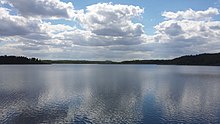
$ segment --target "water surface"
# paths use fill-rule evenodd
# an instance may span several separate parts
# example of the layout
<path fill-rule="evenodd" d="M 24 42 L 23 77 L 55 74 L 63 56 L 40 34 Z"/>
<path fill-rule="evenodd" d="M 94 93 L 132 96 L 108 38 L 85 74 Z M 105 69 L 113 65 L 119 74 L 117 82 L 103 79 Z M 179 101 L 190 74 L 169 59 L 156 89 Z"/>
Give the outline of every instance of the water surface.
<path fill-rule="evenodd" d="M 100 123 L 100 124 L 107 123 L 220 123 L 220 67 L 180 66 L 138 65 L 0 65 L 0 123 L 20 123 L 24 124 L 47 123 Z"/>

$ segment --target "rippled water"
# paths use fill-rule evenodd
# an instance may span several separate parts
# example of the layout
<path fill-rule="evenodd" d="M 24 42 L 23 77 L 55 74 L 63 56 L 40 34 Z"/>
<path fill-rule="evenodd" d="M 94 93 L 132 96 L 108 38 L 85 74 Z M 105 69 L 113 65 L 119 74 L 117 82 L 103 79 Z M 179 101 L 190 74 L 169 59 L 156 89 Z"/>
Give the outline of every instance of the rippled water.
<path fill-rule="evenodd" d="M 220 123 L 220 67 L 207 67 L 185 66 L 167 66 L 145 65 L 0 65 L 0 123 L 22 123 L 20 124 L 51 123 L 132 123 Z"/>

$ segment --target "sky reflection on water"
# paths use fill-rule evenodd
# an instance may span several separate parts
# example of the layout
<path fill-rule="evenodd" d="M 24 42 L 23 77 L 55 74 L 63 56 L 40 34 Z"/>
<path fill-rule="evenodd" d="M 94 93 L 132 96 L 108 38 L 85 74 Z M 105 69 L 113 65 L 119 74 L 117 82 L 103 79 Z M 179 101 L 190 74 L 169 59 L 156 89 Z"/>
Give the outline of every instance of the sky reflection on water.
<path fill-rule="evenodd" d="M 219 123 L 220 121 L 220 68 L 216 67 L 177 66 L 134 65 L 29 65 L 27 66 L 19 65 L 13 66 L 0 66 L 0 122 L 3 123 L 80 123 L 167 123 Z"/>

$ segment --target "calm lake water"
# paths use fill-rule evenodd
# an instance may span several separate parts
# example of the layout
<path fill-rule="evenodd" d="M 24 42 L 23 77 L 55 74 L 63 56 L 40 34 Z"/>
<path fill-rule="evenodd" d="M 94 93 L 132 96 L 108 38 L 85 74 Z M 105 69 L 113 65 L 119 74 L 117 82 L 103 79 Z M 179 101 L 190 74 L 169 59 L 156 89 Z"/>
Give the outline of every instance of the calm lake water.
<path fill-rule="evenodd" d="M 87 123 L 96 123 L 100 124 L 107 123 L 184 123 L 220 123 L 220 67 L 179 66 L 139 65 L 0 65 L 0 123 L 30 124 L 41 123 L 78 123 L 82 124 Z"/>

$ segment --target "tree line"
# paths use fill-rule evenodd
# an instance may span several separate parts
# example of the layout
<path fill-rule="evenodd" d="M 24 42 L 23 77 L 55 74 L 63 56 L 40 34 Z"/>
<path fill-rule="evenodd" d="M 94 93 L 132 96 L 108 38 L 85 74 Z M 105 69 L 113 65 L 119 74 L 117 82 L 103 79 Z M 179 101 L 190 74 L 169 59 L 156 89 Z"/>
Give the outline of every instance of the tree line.
<path fill-rule="evenodd" d="M 216 66 L 220 66 L 220 53 L 216 53 L 210 54 L 204 53 L 206 54 L 193 55 L 189 55 L 183 56 L 176 58 L 168 60 L 139 60 L 127 61 L 123 61 L 119 63 L 123 64 L 150 64 L 167 65 L 205 65 Z"/>
<path fill-rule="evenodd" d="M 220 53 L 216 53 L 210 54 L 205 53 L 205 54 L 194 55 L 190 55 L 182 56 L 177 58 L 166 60 L 139 60 L 123 61 L 119 62 L 109 61 L 96 61 L 78 60 L 40 60 L 36 58 L 29 58 L 21 56 L 0 56 L 0 64 L 148 64 L 167 65 L 205 65 L 216 66 L 220 66 Z"/>
<path fill-rule="evenodd" d="M 6 56 L 0 56 L 0 64 L 47 64 L 45 62 L 36 58 L 29 58 L 22 56 L 10 56 L 4 55 Z"/>

